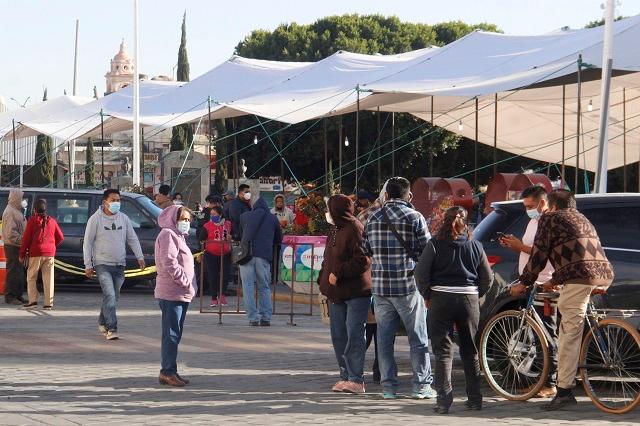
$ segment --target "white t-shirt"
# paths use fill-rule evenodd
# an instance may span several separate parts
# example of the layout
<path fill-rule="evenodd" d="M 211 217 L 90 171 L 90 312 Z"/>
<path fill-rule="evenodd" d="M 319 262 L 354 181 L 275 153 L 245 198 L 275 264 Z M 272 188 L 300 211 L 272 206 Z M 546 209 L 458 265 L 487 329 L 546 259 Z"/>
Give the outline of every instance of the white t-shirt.
<path fill-rule="evenodd" d="M 522 243 L 527 246 L 533 247 L 534 241 L 538 226 L 538 218 L 534 219 L 530 219 L 523 237 L 522 238 Z M 545 268 L 540 272 L 536 281 L 542 283 L 549 281 L 551 278 L 554 270 L 550 262 L 547 262 Z M 522 274 L 526 265 L 529 261 L 530 255 L 524 252 L 520 252 L 519 263 L 519 274 Z"/>

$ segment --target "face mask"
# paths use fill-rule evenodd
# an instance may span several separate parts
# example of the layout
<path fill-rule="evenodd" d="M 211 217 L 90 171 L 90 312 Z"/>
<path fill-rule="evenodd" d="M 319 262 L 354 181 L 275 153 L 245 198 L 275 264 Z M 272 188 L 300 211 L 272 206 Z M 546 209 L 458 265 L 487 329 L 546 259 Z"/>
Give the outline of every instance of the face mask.
<path fill-rule="evenodd" d="M 175 205 L 183 205 L 183 202 L 180 200 L 174 200 L 173 203 Z"/>
<path fill-rule="evenodd" d="M 248 201 L 251 199 L 251 194 L 250 192 L 246 192 L 245 194 L 244 192 L 243 198 Z"/>
<path fill-rule="evenodd" d="M 211 216 L 211 221 L 215 223 L 219 223 L 221 221 L 221 217 L 219 216 Z"/>
<path fill-rule="evenodd" d="M 28 203 L 27 200 L 22 200 L 21 205 L 23 209 L 25 209 L 28 207 Z"/>
<path fill-rule="evenodd" d="M 110 202 L 108 205 L 108 207 L 109 211 L 113 214 L 117 214 L 120 210 L 121 204 L 120 202 Z"/>
<path fill-rule="evenodd" d="M 182 234 L 187 234 L 190 228 L 190 222 L 183 221 L 179 221 L 177 225 L 177 227 L 178 231 Z"/>
<path fill-rule="evenodd" d="M 334 221 L 333 221 L 332 217 L 329 212 L 326 212 L 325 215 L 326 221 L 331 225 L 335 225 Z"/>
<path fill-rule="evenodd" d="M 528 216 L 531 219 L 535 219 L 541 216 L 541 214 L 538 210 L 537 205 L 536 208 L 532 209 L 527 209 L 526 212 Z"/>

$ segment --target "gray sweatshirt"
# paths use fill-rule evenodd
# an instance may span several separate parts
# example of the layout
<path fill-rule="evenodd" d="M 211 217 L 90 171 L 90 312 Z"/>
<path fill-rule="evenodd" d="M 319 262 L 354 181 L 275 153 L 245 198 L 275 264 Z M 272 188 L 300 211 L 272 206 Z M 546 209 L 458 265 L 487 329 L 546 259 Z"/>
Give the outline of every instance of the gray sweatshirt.
<path fill-rule="evenodd" d="M 89 218 L 85 231 L 83 247 L 84 260 L 85 268 L 93 268 L 95 265 L 126 266 L 126 248 L 125 243 L 127 243 L 138 260 L 143 259 L 143 254 L 139 241 L 128 216 L 121 212 L 114 215 L 106 215 L 101 207 L 100 209 Z"/>

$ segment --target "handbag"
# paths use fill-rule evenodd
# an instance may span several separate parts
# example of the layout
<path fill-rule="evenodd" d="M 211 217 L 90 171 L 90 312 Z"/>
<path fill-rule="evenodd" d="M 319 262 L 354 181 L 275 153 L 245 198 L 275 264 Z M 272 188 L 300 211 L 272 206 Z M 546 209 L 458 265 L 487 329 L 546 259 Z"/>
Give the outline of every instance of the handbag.
<path fill-rule="evenodd" d="M 268 213 L 269 212 L 264 212 L 261 220 L 252 238 L 246 241 L 240 241 L 238 245 L 234 246 L 231 253 L 231 259 L 232 263 L 239 265 L 243 265 L 249 262 L 253 258 L 252 251 L 252 243 L 253 239 L 260 229 Z"/>
<path fill-rule="evenodd" d="M 418 254 L 414 251 L 412 246 L 406 241 L 402 237 L 395 226 L 391 221 L 387 213 L 383 207 L 381 210 L 384 221 L 389 229 L 395 237 L 401 244 L 407 253 L 407 256 L 416 262 L 418 261 Z"/>

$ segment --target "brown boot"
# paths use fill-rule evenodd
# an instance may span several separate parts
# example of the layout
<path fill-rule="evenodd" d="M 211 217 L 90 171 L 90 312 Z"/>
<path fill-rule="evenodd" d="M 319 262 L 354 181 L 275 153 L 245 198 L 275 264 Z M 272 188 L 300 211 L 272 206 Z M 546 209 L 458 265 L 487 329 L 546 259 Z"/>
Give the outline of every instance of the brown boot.
<path fill-rule="evenodd" d="M 160 384 L 162 384 L 175 387 L 184 387 L 185 383 L 179 379 L 176 375 L 166 375 L 161 373 L 159 376 L 159 380 Z"/>
<path fill-rule="evenodd" d="M 186 385 L 188 385 L 190 382 L 190 380 L 185 378 L 181 376 L 177 373 L 176 372 L 176 377 L 180 380 Z"/>

